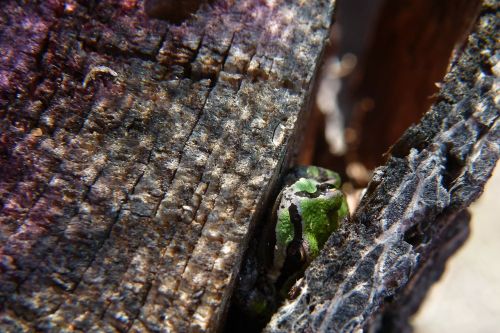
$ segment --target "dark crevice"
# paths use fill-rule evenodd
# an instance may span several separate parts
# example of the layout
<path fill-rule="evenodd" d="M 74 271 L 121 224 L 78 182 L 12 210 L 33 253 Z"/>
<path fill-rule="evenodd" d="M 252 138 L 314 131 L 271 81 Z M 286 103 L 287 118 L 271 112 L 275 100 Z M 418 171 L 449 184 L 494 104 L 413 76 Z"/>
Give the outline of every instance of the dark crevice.
<path fill-rule="evenodd" d="M 494 77 L 495 75 L 492 70 L 492 66 L 489 64 L 483 62 L 479 62 L 478 64 L 481 71 L 483 73 L 488 76 Z"/>
<path fill-rule="evenodd" d="M 418 122 L 423 113 L 427 112 L 432 104 L 437 105 L 435 99 L 444 99 L 451 104 L 455 104 L 456 93 L 451 89 L 453 95 L 441 96 L 435 83 L 443 80 L 452 54 L 462 42 L 468 33 L 480 5 L 480 1 L 458 1 L 452 4 L 443 2 L 438 4 L 431 1 L 408 1 L 403 5 L 395 1 L 375 1 L 379 6 L 379 12 L 368 11 L 369 19 L 374 19 L 374 23 L 370 26 L 361 14 L 367 15 L 365 5 L 360 1 L 339 0 L 338 23 L 342 32 L 338 48 L 339 57 L 350 52 L 357 57 L 357 64 L 353 72 L 342 78 L 342 85 L 338 98 L 340 108 L 346 120 L 346 126 L 357 134 L 352 142 L 348 142 L 351 158 L 359 159 L 364 165 L 373 168 L 384 162 L 384 154 L 390 146 L 394 144 L 409 126 Z M 399 156 L 404 156 L 410 147 L 404 147 L 401 141 L 392 151 Z M 363 107 L 363 102 L 368 96 L 371 101 L 370 107 Z M 381 84 L 381 77 L 391 77 Z"/>
<path fill-rule="evenodd" d="M 476 139 L 476 141 L 480 141 L 486 134 L 488 134 L 491 128 L 479 121 L 480 120 L 475 119 L 475 124 L 477 132 Z"/>
<path fill-rule="evenodd" d="M 42 41 L 40 47 L 40 51 L 35 57 L 35 69 L 38 73 L 37 78 L 33 82 L 29 90 L 31 95 L 33 95 L 36 89 L 43 81 L 46 77 L 46 73 L 44 63 L 44 58 L 47 53 L 49 49 L 49 44 L 51 33 L 50 29 L 46 36 Z"/>
<path fill-rule="evenodd" d="M 406 231 L 404 237 L 404 241 L 413 246 L 414 248 L 428 242 L 429 238 L 427 230 L 430 226 L 429 219 L 425 219 L 420 223 L 415 225 Z"/>
<path fill-rule="evenodd" d="M 155 49 L 153 53 L 154 55 L 155 61 L 157 61 L 157 58 L 160 52 L 167 37 L 168 32 L 164 32 L 161 37 L 157 48 Z"/>
<path fill-rule="evenodd" d="M 99 40 L 94 43 L 90 44 L 87 39 L 77 38 L 77 41 L 80 41 L 84 50 L 89 53 L 97 53 L 104 56 L 108 56 L 113 59 L 121 59 L 125 60 L 132 59 L 138 59 L 144 61 L 150 62 L 157 63 L 156 54 L 149 54 L 136 51 L 138 50 L 131 49 L 130 52 L 125 52 L 119 49 L 113 45 L 108 45 L 104 46 L 99 44 Z"/>
<path fill-rule="evenodd" d="M 214 67 L 204 68 L 203 66 L 200 71 L 192 71 L 192 62 L 188 63 L 185 68 L 186 70 L 185 75 L 189 78 L 194 82 L 197 82 L 202 80 L 209 79 L 210 81 L 209 88 L 212 89 L 217 85 L 220 73 L 223 69 L 225 63 L 229 54 L 229 51 L 232 44 L 230 44 L 224 54 L 219 54 L 223 57 L 221 63 Z M 196 57 L 199 51 L 199 48 L 193 57 Z M 217 54 L 216 50 L 212 50 L 213 54 Z M 232 43 L 234 35 L 230 42 Z"/>
<path fill-rule="evenodd" d="M 465 161 L 455 155 L 452 151 L 454 147 L 452 143 L 446 143 L 444 149 L 445 158 L 444 169 L 445 171 L 443 175 L 442 184 L 445 189 L 449 191 L 453 185 L 454 182 L 459 176 L 462 172 L 465 165 Z"/>
<path fill-rule="evenodd" d="M 210 2 L 213 0 L 185 0 L 181 1 L 175 0 L 145 0 L 145 11 L 149 17 L 157 19 L 164 20 L 177 25 L 188 19 L 192 14 L 196 13 L 196 12 L 202 3 Z"/>
<path fill-rule="evenodd" d="M 140 301 L 141 306 L 137 307 L 133 312 L 128 325 L 127 326 L 126 330 L 123 332 L 129 332 L 132 327 L 133 327 L 134 323 L 140 316 L 142 309 L 143 305 L 147 302 L 147 297 L 153 285 L 151 279 L 147 279 L 145 286 L 145 289 Z M 148 274 L 148 276 L 150 275 L 152 274 Z"/>

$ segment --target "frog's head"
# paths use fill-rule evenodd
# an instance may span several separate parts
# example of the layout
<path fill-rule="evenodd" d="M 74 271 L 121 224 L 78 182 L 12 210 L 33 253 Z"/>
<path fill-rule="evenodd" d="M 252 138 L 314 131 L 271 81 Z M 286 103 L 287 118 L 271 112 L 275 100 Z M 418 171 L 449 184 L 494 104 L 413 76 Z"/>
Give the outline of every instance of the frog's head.
<path fill-rule="evenodd" d="M 348 214 L 347 204 L 343 193 L 337 189 L 339 185 L 339 179 L 335 177 L 319 182 L 312 178 L 301 178 L 283 190 L 277 213 L 277 220 L 275 229 L 276 243 L 274 249 L 273 267 L 270 271 L 270 279 L 277 280 L 281 276 L 290 276 L 304 268 L 316 257 L 328 238 L 338 227 L 340 223 Z"/>

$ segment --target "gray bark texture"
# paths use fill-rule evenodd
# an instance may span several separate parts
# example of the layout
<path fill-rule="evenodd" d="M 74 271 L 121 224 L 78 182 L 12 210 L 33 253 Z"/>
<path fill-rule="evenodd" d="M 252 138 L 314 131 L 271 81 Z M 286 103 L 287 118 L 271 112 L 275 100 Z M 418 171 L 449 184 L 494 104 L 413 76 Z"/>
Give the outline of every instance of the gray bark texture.
<path fill-rule="evenodd" d="M 350 224 L 344 225 L 338 233 L 332 235 L 321 254 L 306 271 L 304 279 L 298 284 L 301 290 L 298 296 L 282 306 L 264 330 L 268 332 L 355 332 L 362 330 L 387 332 L 393 329 L 396 333 L 410 328 L 406 326 L 408 317 L 418 306 L 429 285 L 440 276 L 446 258 L 467 238 L 469 217 L 465 208 L 480 195 L 499 157 L 500 145 L 499 77 L 500 73 L 498 41 L 500 36 L 498 1 L 486 1 L 474 30 L 461 53 L 454 61 L 442 84 L 442 88 L 436 102 L 418 125 L 409 128 L 389 152 L 386 165 L 378 168 Z"/>
<path fill-rule="evenodd" d="M 333 8 L 333 0 L 293 1 L 216 0 L 205 3 L 178 25 L 146 16 L 142 0 L 68 1 L 6 1 L 1 4 L 0 10 L 0 330 L 18 332 L 49 331 L 118 332 L 213 331 L 220 327 L 250 234 L 277 179 L 291 160 L 319 59 L 329 34 Z"/>

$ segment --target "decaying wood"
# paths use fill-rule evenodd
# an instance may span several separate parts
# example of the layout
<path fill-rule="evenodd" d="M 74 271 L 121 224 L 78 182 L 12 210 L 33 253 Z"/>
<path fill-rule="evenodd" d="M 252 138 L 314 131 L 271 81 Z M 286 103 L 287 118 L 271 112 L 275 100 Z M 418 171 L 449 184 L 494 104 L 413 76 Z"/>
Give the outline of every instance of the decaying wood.
<path fill-rule="evenodd" d="M 422 241 L 414 247 L 415 251 L 422 256 L 418 258 L 422 263 L 412 276 L 406 285 L 398 293 L 397 297 L 392 301 L 386 303 L 379 315 L 375 317 L 377 321 L 368 323 L 373 328 L 377 328 L 372 331 L 385 332 L 393 332 L 410 333 L 414 331 L 411 325 L 411 316 L 417 312 L 428 291 L 432 286 L 441 276 L 444 271 L 447 261 L 463 244 L 468 238 L 470 231 L 469 225 L 471 216 L 466 209 L 456 214 L 440 216 L 430 227 L 427 233 L 433 240 L 432 242 L 426 241 Z M 411 244 L 411 237 L 422 237 L 418 230 L 414 230 L 413 233 L 409 232 L 407 238 Z"/>
<path fill-rule="evenodd" d="M 164 331 L 215 330 L 219 326 L 252 227 L 270 191 L 293 155 L 295 135 L 299 130 L 318 60 L 328 36 L 334 1 L 288 1 L 218 0 L 202 4 L 196 12 L 178 26 L 146 16 L 143 1 L 53 1 L 3 2 L 0 11 L 0 205 L 0 325 L 3 331 Z"/>
<path fill-rule="evenodd" d="M 284 305 L 273 318 L 266 329 L 267 332 L 355 332 L 362 329 L 385 329 L 405 326 L 397 320 L 407 318 L 417 307 L 431 280 L 435 280 L 443 268 L 443 262 L 467 236 L 468 216 L 464 209 L 479 196 L 500 155 L 499 67 L 498 42 L 500 35 L 498 1 L 486 1 L 474 32 L 470 35 L 462 55 L 456 59 L 446 77 L 436 102 L 418 125 L 409 128 L 400 140 L 393 146 L 385 166 L 378 168 L 350 224 L 343 226 L 342 230 L 331 237 L 322 253 L 307 271 L 300 285 L 301 293 L 297 298 Z M 387 326 L 379 320 L 384 315 L 393 322 Z M 406 308 L 397 308 L 407 301 Z"/>

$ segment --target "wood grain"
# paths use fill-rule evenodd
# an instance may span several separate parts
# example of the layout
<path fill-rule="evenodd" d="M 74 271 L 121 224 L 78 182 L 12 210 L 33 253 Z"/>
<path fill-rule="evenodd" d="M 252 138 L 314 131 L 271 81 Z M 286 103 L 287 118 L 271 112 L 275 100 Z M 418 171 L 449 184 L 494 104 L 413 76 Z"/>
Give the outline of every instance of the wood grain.
<path fill-rule="evenodd" d="M 203 5 L 178 26 L 149 17 L 144 13 L 143 1 L 54 1 L 27 2 L 5 1 L 0 8 L 1 43 L 0 86 L 0 256 L 0 326 L 7 331 L 131 331 L 214 331 L 219 327 L 252 227 L 278 177 L 290 162 L 320 55 L 327 39 L 333 7 L 333 1 L 242 1 L 222 0 Z"/>

